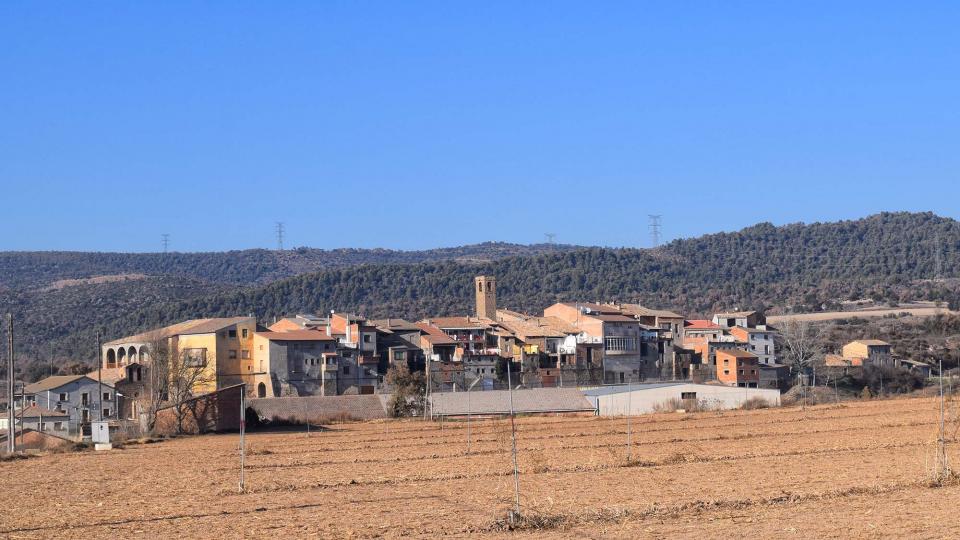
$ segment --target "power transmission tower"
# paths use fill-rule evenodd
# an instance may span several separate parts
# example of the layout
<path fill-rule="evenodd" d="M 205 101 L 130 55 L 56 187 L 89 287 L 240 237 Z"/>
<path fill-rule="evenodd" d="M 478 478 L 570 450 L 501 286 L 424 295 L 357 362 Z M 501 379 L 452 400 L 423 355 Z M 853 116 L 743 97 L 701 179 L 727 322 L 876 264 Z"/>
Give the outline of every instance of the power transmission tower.
<path fill-rule="evenodd" d="M 662 215 L 653 215 L 649 215 L 649 229 L 651 237 L 652 247 L 657 247 L 660 245 L 661 229 L 661 221 Z"/>
<path fill-rule="evenodd" d="M 161 234 L 163 250 L 163 254 L 168 252 L 169 243 L 169 239 L 170 235 L 168 233 L 165 233 Z"/>
<path fill-rule="evenodd" d="M 279 251 L 283 251 L 284 247 L 283 248 L 284 228 L 284 223 L 277 221 L 276 224 L 277 244 L 277 248 Z"/>
<path fill-rule="evenodd" d="M 547 241 L 547 244 L 554 244 L 556 235 L 555 233 L 544 233 L 545 236 Z"/>

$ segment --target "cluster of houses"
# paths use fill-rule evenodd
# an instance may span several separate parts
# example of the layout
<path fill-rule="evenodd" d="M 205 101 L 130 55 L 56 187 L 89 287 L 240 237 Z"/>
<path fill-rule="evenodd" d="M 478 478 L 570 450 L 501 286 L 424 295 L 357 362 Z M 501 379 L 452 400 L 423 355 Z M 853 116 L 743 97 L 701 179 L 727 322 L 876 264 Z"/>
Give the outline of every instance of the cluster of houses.
<path fill-rule="evenodd" d="M 505 388 L 509 376 L 513 385 L 529 388 L 580 388 L 658 381 L 683 381 L 744 388 L 781 389 L 787 384 L 790 368 L 778 362 L 774 331 L 759 312 L 716 313 L 710 320 L 689 320 L 679 314 L 633 304 L 570 302 L 554 304 L 535 316 L 497 307 L 497 281 L 491 276 L 475 277 L 476 312 L 471 315 L 428 318 L 414 322 L 398 318 L 370 319 L 349 313 L 301 314 L 276 320 L 266 327 L 251 316 L 192 320 L 103 343 L 101 368 L 87 375 L 51 377 L 27 386 L 17 406 L 23 426 L 66 435 L 77 434 L 94 419 L 141 420 L 150 391 L 151 356 L 172 351 L 183 365 L 201 374 L 191 382 L 193 394 L 203 394 L 243 385 L 250 399 L 390 393 L 385 375 L 392 366 L 403 365 L 412 371 L 424 371 L 432 392 Z M 875 341 L 859 341 L 845 346 L 842 356 L 828 355 L 826 365 L 851 369 L 889 357 L 889 345 Z"/>

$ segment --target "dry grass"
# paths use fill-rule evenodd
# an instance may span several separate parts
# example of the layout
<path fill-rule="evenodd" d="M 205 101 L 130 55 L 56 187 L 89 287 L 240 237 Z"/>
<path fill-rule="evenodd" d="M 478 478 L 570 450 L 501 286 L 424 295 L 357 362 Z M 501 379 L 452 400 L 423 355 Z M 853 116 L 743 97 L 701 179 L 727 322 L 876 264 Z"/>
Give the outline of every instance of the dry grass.
<path fill-rule="evenodd" d="M 179 438 L 152 444 L 129 444 L 121 451 L 46 455 L 23 461 L 0 461 L 0 472 L 8 489 L 0 490 L 0 503 L 11 509 L 0 516 L 0 537 L 174 537 L 313 536 L 345 538 L 533 535 L 537 536 L 726 537 L 742 534 L 746 522 L 753 536 L 959 537 L 960 525 L 953 517 L 960 486 L 955 475 L 931 481 L 929 464 L 935 450 L 937 402 L 927 398 L 847 402 L 842 408 L 832 405 L 633 417 L 631 457 L 627 457 L 624 418 L 566 417 L 521 418 L 517 420 L 521 497 L 521 514 L 511 523 L 507 516 L 513 505 L 513 476 L 509 420 L 474 420 L 470 455 L 466 454 L 466 429 L 463 423 L 432 424 L 410 420 L 342 424 L 308 437 L 298 432 L 249 433 L 245 493 L 237 493 L 238 437 L 232 434 Z M 960 463 L 952 412 L 947 448 L 951 463 Z M 84 477 L 86 482 L 63 482 L 63 477 Z"/>

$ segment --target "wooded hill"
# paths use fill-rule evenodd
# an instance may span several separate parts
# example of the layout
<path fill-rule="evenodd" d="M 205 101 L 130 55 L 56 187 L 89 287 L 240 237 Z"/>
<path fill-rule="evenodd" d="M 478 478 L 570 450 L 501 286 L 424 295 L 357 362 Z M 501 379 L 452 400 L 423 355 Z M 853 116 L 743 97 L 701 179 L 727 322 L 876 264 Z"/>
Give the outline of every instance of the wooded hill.
<path fill-rule="evenodd" d="M 255 249 L 238 251 L 195 253 L 124 253 L 48 252 L 0 252 L 0 289 L 24 289 L 48 287 L 58 281 L 117 275 L 177 276 L 217 283 L 249 286 L 325 269 L 370 264 L 409 264 L 433 261 L 455 260 L 462 262 L 487 261 L 507 257 L 568 251 L 581 248 L 577 246 L 554 244 L 523 245 L 498 242 L 488 242 L 466 246 L 416 251 L 405 251 L 382 249 L 339 249 L 327 250 L 303 247 L 282 251 Z"/>
<path fill-rule="evenodd" d="M 161 278 L 126 281 L 121 288 L 112 284 L 74 286 L 47 293 L 77 296 L 73 303 L 54 297 L 41 302 L 30 299 L 11 305 L 9 296 L 0 295 L 0 309 L 12 309 L 23 322 L 19 336 L 26 351 L 44 359 L 44 346 L 79 360 L 92 360 L 93 328 L 100 326 L 108 339 L 189 318 L 253 313 L 266 323 L 279 316 L 300 312 L 353 311 L 372 318 L 388 316 L 414 318 L 472 312 L 472 277 L 480 273 L 498 277 L 498 301 L 500 306 L 535 313 L 554 302 L 579 300 L 637 302 L 693 314 L 705 314 L 717 309 L 784 307 L 805 310 L 829 308 L 846 299 L 872 298 L 890 302 L 939 299 L 956 303 L 956 276 L 960 275 L 960 223 L 928 213 L 885 213 L 858 220 L 777 227 L 764 223 L 736 232 L 675 241 L 654 250 L 589 248 L 510 257 L 468 264 L 451 261 L 348 266 L 295 276 L 252 288 L 218 284 L 215 292 L 205 295 L 203 285 L 176 287 Z M 96 299 L 116 305 L 116 310 L 69 307 L 91 304 Z M 140 283 L 151 296 L 148 302 L 137 301 Z"/>

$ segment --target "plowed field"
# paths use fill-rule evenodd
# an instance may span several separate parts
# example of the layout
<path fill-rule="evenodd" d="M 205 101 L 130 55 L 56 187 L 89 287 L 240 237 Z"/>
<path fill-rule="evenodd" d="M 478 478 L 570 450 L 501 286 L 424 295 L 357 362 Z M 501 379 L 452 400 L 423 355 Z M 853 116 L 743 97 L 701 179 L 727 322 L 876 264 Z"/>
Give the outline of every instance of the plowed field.
<path fill-rule="evenodd" d="M 642 416 L 631 419 L 632 444 L 628 461 L 625 418 L 548 417 L 516 419 L 523 526 L 511 532 L 505 522 L 514 499 L 509 420 L 472 421 L 469 455 L 466 424 L 401 421 L 336 425 L 324 432 L 249 433 L 245 493 L 238 493 L 238 435 L 232 434 L 185 438 L 100 453 L 57 454 L 0 464 L 0 537 L 87 538 L 130 536 L 224 538 L 256 535 L 262 538 L 444 536 L 727 538 L 739 536 L 815 538 L 834 537 L 960 537 L 960 485 L 930 485 L 937 435 L 937 401 L 929 399 L 904 399 L 812 407 Z M 960 444 L 956 440 L 957 423 L 952 412 L 947 428 L 949 457 L 960 469 Z"/>

